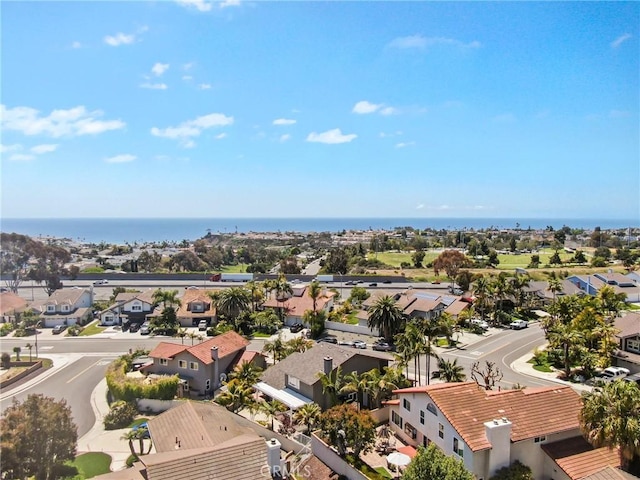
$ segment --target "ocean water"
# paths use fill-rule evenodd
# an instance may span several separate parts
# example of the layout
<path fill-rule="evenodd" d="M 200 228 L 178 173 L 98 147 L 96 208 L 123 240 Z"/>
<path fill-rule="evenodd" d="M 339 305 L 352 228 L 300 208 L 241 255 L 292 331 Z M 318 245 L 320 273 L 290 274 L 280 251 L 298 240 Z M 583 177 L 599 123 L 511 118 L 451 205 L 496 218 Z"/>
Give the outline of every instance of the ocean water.
<path fill-rule="evenodd" d="M 192 240 L 204 237 L 207 233 L 288 232 L 338 232 L 344 230 L 375 230 L 409 226 L 420 229 L 475 230 L 490 228 L 523 228 L 541 229 L 552 226 L 555 230 L 565 225 L 574 228 L 594 229 L 597 225 L 604 229 L 639 227 L 639 219 L 567 219 L 463 218 L 236 218 L 83 218 L 79 219 L 61 218 L 35 219 L 2 218 L 0 222 L 0 231 L 6 233 L 18 233 L 36 237 L 66 238 L 83 243 L 98 243 L 103 242 L 116 244 Z"/>

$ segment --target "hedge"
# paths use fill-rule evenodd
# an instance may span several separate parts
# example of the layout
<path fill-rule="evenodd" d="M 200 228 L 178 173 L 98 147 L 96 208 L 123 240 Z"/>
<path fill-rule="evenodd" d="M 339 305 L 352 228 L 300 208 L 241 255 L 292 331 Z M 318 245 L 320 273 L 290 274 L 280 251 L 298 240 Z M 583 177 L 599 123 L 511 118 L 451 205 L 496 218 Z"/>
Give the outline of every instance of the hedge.
<path fill-rule="evenodd" d="M 177 375 L 155 379 L 151 382 L 147 379 L 126 377 L 126 373 L 130 367 L 130 359 L 121 357 L 113 362 L 109 367 L 106 374 L 106 379 L 108 387 L 114 399 L 133 402 L 137 399 L 142 398 L 165 400 L 172 400 L 176 395 L 179 383 L 179 379 Z"/>

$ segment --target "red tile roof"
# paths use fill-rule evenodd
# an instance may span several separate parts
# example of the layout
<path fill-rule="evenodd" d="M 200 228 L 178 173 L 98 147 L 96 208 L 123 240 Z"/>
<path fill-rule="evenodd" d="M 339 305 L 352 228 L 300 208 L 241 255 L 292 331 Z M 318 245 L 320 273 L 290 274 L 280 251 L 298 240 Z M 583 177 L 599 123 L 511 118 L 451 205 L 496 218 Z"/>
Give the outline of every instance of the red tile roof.
<path fill-rule="evenodd" d="M 12 314 L 16 312 L 20 312 L 26 309 L 27 301 L 16 294 L 12 292 L 4 292 L 0 294 L 0 315 Z"/>
<path fill-rule="evenodd" d="M 417 450 L 412 446 L 408 445 L 397 449 L 398 452 L 407 455 L 411 458 L 414 458 L 417 454 Z"/>
<path fill-rule="evenodd" d="M 293 296 L 289 298 L 284 302 L 278 302 L 274 296 L 271 297 L 264 302 L 264 307 L 277 308 L 285 308 L 289 316 L 302 317 L 307 310 L 313 310 L 313 300 L 308 293 L 309 288 L 306 288 L 302 296 Z M 316 300 L 316 309 L 320 310 L 324 309 L 326 305 L 333 297 L 335 293 L 330 291 L 326 291 Z"/>
<path fill-rule="evenodd" d="M 595 449 L 582 437 L 571 438 L 547 444 L 543 444 L 542 448 L 572 480 L 577 480 L 582 479 L 602 470 L 608 466 L 616 468 L 620 466 L 619 455 L 618 450 L 605 447 Z"/>
<path fill-rule="evenodd" d="M 393 392 L 399 395 L 413 393 L 426 393 L 473 451 L 476 451 L 492 447 L 485 435 L 485 422 L 504 417 L 512 422 L 511 440 L 515 442 L 537 436 L 572 430 L 579 428 L 578 414 L 581 404 L 579 395 L 569 387 L 551 387 L 531 388 L 519 390 L 486 391 L 474 382 L 447 383 L 397 390 Z"/>
<path fill-rule="evenodd" d="M 152 358 L 163 358 L 170 359 L 182 352 L 187 351 L 205 364 L 209 364 L 213 362 L 211 355 L 211 348 L 217 345 L 219 358 L 225 357 L 229 355 L 236 354 L 247 346 L 250 342 L 246 339 L 234 331 L 230 331 L 203 342 L 197 345 L 190 346 L 167 342 L 161 342 L 148 354 Z"/>

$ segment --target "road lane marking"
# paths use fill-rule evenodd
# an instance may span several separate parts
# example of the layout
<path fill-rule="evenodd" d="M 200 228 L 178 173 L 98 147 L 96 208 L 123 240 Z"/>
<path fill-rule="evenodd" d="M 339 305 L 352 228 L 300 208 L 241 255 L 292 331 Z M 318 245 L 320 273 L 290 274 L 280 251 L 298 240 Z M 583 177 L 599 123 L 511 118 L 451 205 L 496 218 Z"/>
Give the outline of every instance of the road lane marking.
<path fill-rule="evenodd" d="M 95 366 L 99 365 L 101 361 L 102 360 L 99 360 L 97 361 L 85 369 L 73 377 L 66 382 L 67 384 L 70 383 L 82 375 Z"/>
<path fill-rule="evenodd" d="M 38 348 L 40 349 L 38 350 L 50 350 L 54 348 L 53 346 L 43 346 Z"/>

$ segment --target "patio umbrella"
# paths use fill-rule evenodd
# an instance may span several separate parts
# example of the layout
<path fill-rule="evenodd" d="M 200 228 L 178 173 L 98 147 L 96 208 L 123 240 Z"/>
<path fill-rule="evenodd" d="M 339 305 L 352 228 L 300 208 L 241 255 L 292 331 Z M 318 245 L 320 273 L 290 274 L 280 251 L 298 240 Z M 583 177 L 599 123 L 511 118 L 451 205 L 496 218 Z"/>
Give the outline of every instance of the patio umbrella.
<path fill-rule="evenodd" d="M 403 467 L 408 465 L 411 461 L 411 458 L 407 455 L 396 451 L 388 455 L 386 459 L 388 463 L 399 467 Z"/>

